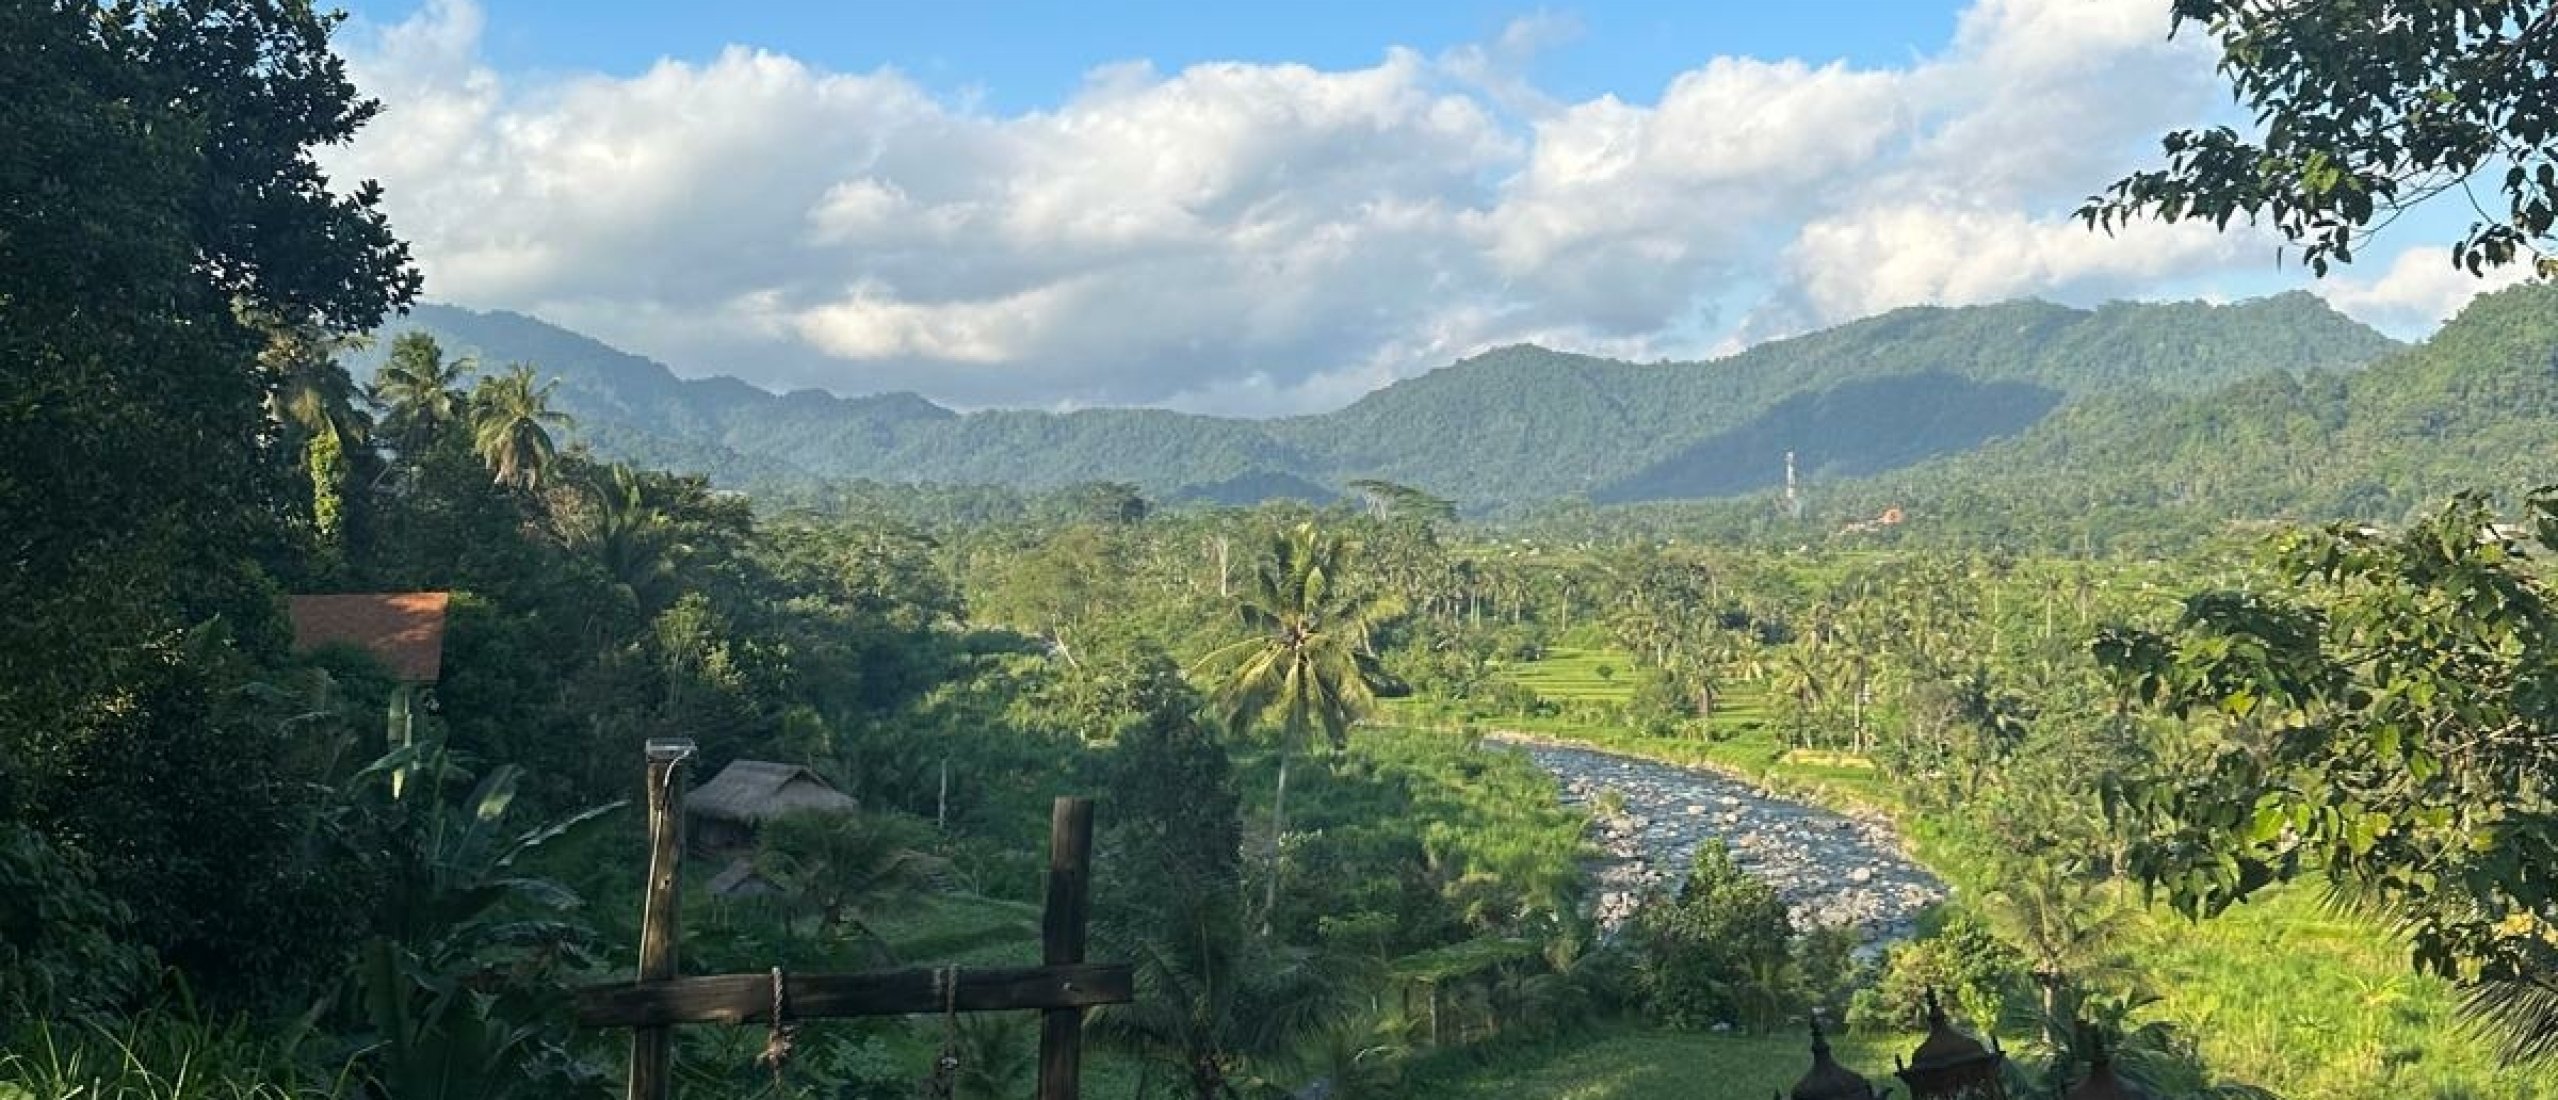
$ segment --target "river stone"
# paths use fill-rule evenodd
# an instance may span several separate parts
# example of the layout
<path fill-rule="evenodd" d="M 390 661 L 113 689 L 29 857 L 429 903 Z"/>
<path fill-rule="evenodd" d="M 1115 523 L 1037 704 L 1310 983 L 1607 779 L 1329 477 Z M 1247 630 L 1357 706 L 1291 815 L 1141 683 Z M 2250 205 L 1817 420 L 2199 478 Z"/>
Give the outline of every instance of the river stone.
<path fill-rule="evenodd" d="M 1593 914 L 1611 935 L 1631 917 L 1648 889 L 1675 890 L 1702 843 L 1711 838 L 1724 838 L 1740 867 L 1766 881 L 1787 904 L 1798 926 L 1844 926 L 1856 930 L 1870 948 L 1910 935 L 1920 912 L 1946 897 L 1943 883 L 1907 857 L 1890 823 L 1882 818 L 1845 816 L 1774 795 L 1754 785 L 1722 774 L 1546 743 L 1502 741 L 1557 778 L 1565 803 L 1588 806 L 1601 791 L 1615 791 L 1624 806 L 1623 817 L 1593 827 L 1607 860 L 1594 870 Z"/>

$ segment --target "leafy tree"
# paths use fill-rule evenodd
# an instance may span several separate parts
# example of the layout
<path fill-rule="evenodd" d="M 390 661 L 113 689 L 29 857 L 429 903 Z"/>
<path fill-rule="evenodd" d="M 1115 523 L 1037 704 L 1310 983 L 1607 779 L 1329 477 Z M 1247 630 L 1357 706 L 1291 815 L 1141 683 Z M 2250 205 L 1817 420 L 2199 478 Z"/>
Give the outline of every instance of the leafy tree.
<path fill-rule="evenodd" d="M 1108 525 L 1123 525 L 1141 522 L 1153 509 L 1137 486 L 1121 482 L 1095 481 L 1071 487 L 1068 494 L 1074 516 L 1080 521 Z"/>
<path fill-rule="evenodd" d="M 1258 722 L 1276 718 L 1279 758 L 1268 852 L 1270 873 L 1264 915 L 1276 910 L 1279 844 L 1285 828 L 1285 803 L 1289 762 L 1319 729 L 1335 749 L 1346 743 L 1349 728 L 1381 694 L 1399 690 L 1372 650 L 1371 633 L 1398 610 L 1393 596 L 1360 588 L 1354 575 L 1357 547 L 1341 535 L 1321 532 L 1311 523 L 1302 523 L 1275 537 L 1250 582 L 1235 598 L 1234 612 L 1249 635 L 1210 654 L 1201 665 L 1218 675 L 1217 698 L 1235 735 L 1247 734 Z"/>
<path fill-rule="evenodd" d="M 1373 517 L 1386 520 L 1400 520 L 1423 524 L 1454 522 L 1457 515 L 1456 503 L 1417 488 L 1380 479 L 1364 479 L 1351 481 L 1346 487 L 1363 499 Z"/>
<path fill-rule="evenodd" d="M 1994 1022 L 2002 1016 L 2009 1001 L 2029 987 L 2025 963 L 2015 948 L 2003 941 L 1975 913 L 1959 909 L 1945 915 L 1943 923 L 1922 938 L 1893 945 L 1886 951 L 1879 979 L 1853 997 L 1849 1018 L 1852 1027 L 1888 1031 L 1918 1030 L 1926 1026 L 1926 998 L 1931 991 L 1941 991 L 1965 1015 Z"/>
<path fill-rule="evenodd" d="M 482 379 L 471 397 L 474 447 L 491 472 L 496 484 L 526 489 L 538 488 L 542 474 L 554 460 L 556 448 L 550 429 L 571 427 L 574 419 L 550 406 L 550 397 L 558 380 L 538 384 L 532 367 L 518 363 L 506 373 Z"/>
<path fill-rule="evenodd" d="M 1645 667 L 1637 674 L 1624 707 L 1626 718 L 1635 728 L 1654 736 L 1668 736 L 1686 729 L 1711 729 L 1708 721 L 1697 717 L 1689 685 L 1676 673 L 1656 667 Z"/>
<path fill-rule="evenodd" d="M 127 993 L 149 967 L 149 955 L 122 937 L 131 916 L 121 905 L 97 890 L 93 875 L 33 829 L 17 823 L 0 823 L 0 1016 L 17 1020 L 69 1015 Z"/>
<path fill-rule="evenodd" d="M 2360 236 L 2424 199 L 2466 186 L 2480 172 L 2502 166 L 2503 212 L 2484 211 L 2454 250 L 2453 260 L 2474 273 L 2530 254 L 2548 272 L 2542 248 L 2558 218 L 2558 119 L 2542 109 L 2558 54 L 2552 7 L 2539 0 L 2454 0 L 2447 2 L 2262 3 L 2255 0 L 2176 0 L 2172 28 L 2198 25 L 2221 46 L 2221 70 L 2262 128 L 2262 137 L 2248 138 L 2228 127 L 2176 131 L 2163 139 L 2169 166 L 2126 176 L 2080 211 L 2090 224 L 2107 229 L 2133 218 L 2270 221 L 2321 275 L 2332 262 L 2351 262 Z"/>
<path fill-rule="evenodd" d="M 2506 1024 L 2518 1053 L 2558 1052 L 2558 950 L 2552 947 L 2553 868 L 2558 868 L 2558 762 L 2550 733 L 2558 724 L 2558 624 L 2530 547 L 2558 541 L 2558 500 L 2543 493 L 2529 502 L 2533 539 L 2502 523 L 2479 495 L 2464 496 L 2398 534 L 2344 525 L 2282 537 L 2275 565 L 2290 594 L 2214 591 L 2191 596 L 2173 634 L 2114 627 L 2098 638 L 2095 654 L 2130 698 L 2186 724 L 2152 769 L 2125 781 L 2117 806 L 2133 872 L 2188 915 L 2212 915 L 2276 882 L 2311 874 L 2402 919 L 2419 966 L 2474 983 L 2474 1006 Z"/>
<path fill-rule="evenodd" d="M 376 109 L 356 95 L 326 40 L 334 21 L 286 0 L 227 3 L 11 4 L 0 16 L 0 246 L 0 448 L 0 563 L 0 740 L 0 771 L 15 771 L 29 789 L 56 782 L 44 757 L 97 734 L 99 722 L 127 721 L 140 684 L 178 656 L 169 641 L 215 613 L 229 613 L 248 644 L 266 643 L 273 615 L 247 561 L 273 554 L 291 525 L 293 448 L 278 455 L 264 408 L 276 385 L 258 363 L 259 334 L 241 321 L 242 310 L 336 333 L 367 329 L 415 294 L 418 276 L 385 223 L 369 183 L 342 195 L 320 174 L 311 150 L 348 139 Z"/>

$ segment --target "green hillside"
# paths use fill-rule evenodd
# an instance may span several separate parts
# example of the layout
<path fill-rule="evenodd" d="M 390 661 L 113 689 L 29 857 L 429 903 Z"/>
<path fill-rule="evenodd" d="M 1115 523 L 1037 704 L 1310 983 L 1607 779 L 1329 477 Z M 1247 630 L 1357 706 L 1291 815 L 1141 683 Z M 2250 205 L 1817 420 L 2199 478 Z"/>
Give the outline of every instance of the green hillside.
<path fill-rule="evenodd" d="M 1867 515 L 1892 504 L 1911 508 L 1924 524 L 1974 528 L 1997 540 L 2067 538 L 2089 529 L 2100 543 L 2138 528 L 2209 528 L 2237 520 L 2344 518 L 2390 523 L 2455 491 L 2478 489 L 2513 493 L 2558 480 L 2558 288 L 2527 285 L 2480 297 L 2429 341 L 2382 358 L 2363 370 L 2266 373 L 2204 393 L 2173 395 L 2150 389 L 2128 390 L 2069 404 L 2016 437 L 1874 479 L 1823 490 L 1822 511 L 1835 516 Z"/>
<path fill-rule="evenodd" d="M 453 350 L 493 363 L 528 361 L 560 379 L 559 403 L 579 419 L 578 434 L 604 455 L 704 472 L 725 483 L 766 488 L 836 479 L 1049 488 L 1091 480 L 1130 481 L 1164 497 L 1241 502 L 1374 476 L 1419 485 L 1475 508 L 1569 498 L 1628 501 L 1722 497 L 1763 487 L 1781 475 L 1783 451 L 1801 451 L 1815 476 L 1848 477 L 1888 472 L 2030 430 L 2052 413 L 2137 383 L 2167 393 L 2202 393 L 2254 375 L 2354 369 L 2397 346 L 2302 293 L 2237 304 L 2118 304 L 2087 312 L 2035 301 L 1965 308 L 1912 308 L 1753 348 L 1716 361 L 1637 364 L 1520 345 L 1496 350 L 1385 388 L 1333 413 L 1264 422 L 1135 409 L 955 413 L 909 393 L 842 398 L 810 390 L 778 396 L 729 378 L 682 380 L 665 366 L 520 315 L 426 305 L 393 327 L 431 331 Z"/>

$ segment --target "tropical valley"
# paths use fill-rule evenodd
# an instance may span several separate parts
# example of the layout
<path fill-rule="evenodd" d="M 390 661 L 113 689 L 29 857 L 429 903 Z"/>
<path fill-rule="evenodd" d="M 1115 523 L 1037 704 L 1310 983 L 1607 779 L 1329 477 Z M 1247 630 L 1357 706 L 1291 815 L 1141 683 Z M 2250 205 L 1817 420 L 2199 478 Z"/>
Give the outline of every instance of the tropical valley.
<path fill-rule="evenodd" d="M 1704 358 L 1628 360 L 1511 340 L 1419 368 L 1330 410 L 1257 417 L 765 386 L 752 357 L 674 367 L 519 309 L 441 303 L 442 267 L 377 185 L 332 184 L 319 159 L 381 113 L 340 55 L 346 22 L 293 2 L 0 5 L 0 661 L 0 1100 L 453 1100 L 514 1097 L 1355 1098 L 2475 1098 L 2558 1097 L 2558 475 L 2558 289 L 2536 280 L 2479 293 L 2418 339 L 2390 337 L 2312 293 L 1899 305 Z M 2513 212 L 2480 222 L 2455 252 L 2472 271 L 2533 262 L 2558 208 L 2549 141 L 2494 73 L 2558 64 L 2543 5 L 2428 6 L 2364 44 L 2353 6 L 2190 3 L 2143 17 L 2205 36 L 2271 125 L 2261 157 L 2185 157 L 2230 137 L 2171 136 L 2171 164 L 2098 193 L 2082 226 L 2263 217 L 2306 262 L 2344 261 L 2414 158 L 2479 173 L 2484 141 L 2423 143 L 2458 120 L 2503 136 Z M 2374 101 L 2475 104 L 2376 139 Z"/>

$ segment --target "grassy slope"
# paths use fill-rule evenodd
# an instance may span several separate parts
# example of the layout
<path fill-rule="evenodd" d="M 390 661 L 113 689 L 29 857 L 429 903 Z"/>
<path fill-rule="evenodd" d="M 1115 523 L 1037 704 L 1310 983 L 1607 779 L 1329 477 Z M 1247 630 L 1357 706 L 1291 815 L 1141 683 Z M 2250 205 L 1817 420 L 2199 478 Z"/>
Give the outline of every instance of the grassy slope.
<path fill-rule="evenodd" d="M 2162 909 L 2139 914 L 2129 944 L 2163 999 L 2154 1011 L 2200 1036 L 2208 1060 L 2223 1072 L 2299 1099 L 2374 1100 L 2410 1098 L 2558 1099 L 2546 1072 L 2525 1072 L 2505 1065 L 2488 1040 L 2468 1031 L 2455 1014 L 2458 993 L 2446 982 L 2411 973 L 2402 946 L 2367 924 L 2323 910 L 2311 888 L 2280 891 L 2211 921 L 2193 925 Z M 1726 697 L 1715 723 L 1724 740 L 1656 739 L 1625 728 L 1564 718 L 1494 724 L 1672 763 L 1714 766 L 1751 775 L 1774 787 L 1832 804 L 1892 808 L 1896 800 L 1875 770 L 1832 755 L 1788 752 L 1764 725 L 1764 702 L 1753 685 L 1740 685 Z M 1455 1083 L 1449 1095 L 1636 1097 L 1655 1095 L 1653 1082 L 1719 1079 L 1725 1071 L 1708 1067 L 1758 1058 L 1773 1060 L 1765 1073 L 1799 1072 L 1803 1055 L 1793 1043 L 1627 1032 L 1527 1071 L 1497 1067 Z M 1625 672 L 1606 685 L 1594 674 L 1596 664 L 1633 667 L 1626 654 L 1558 649 L 1548 660 L 1504 669 L 1501 674 L 1562 703 L 1623 699 Z M 1967 893 L 1992 885 L 1954 840 L 1922 825 L 1911 836 L 1919 856 Z M 1539 1081 L 1534 1089 L 1499 1093 L 1501 1081 Z M 1416 706 L 1404 714 L 1418 722 L 1432 717 Z M 1766 1095 L 1762 1084 L 1730 1095 Z"/>

